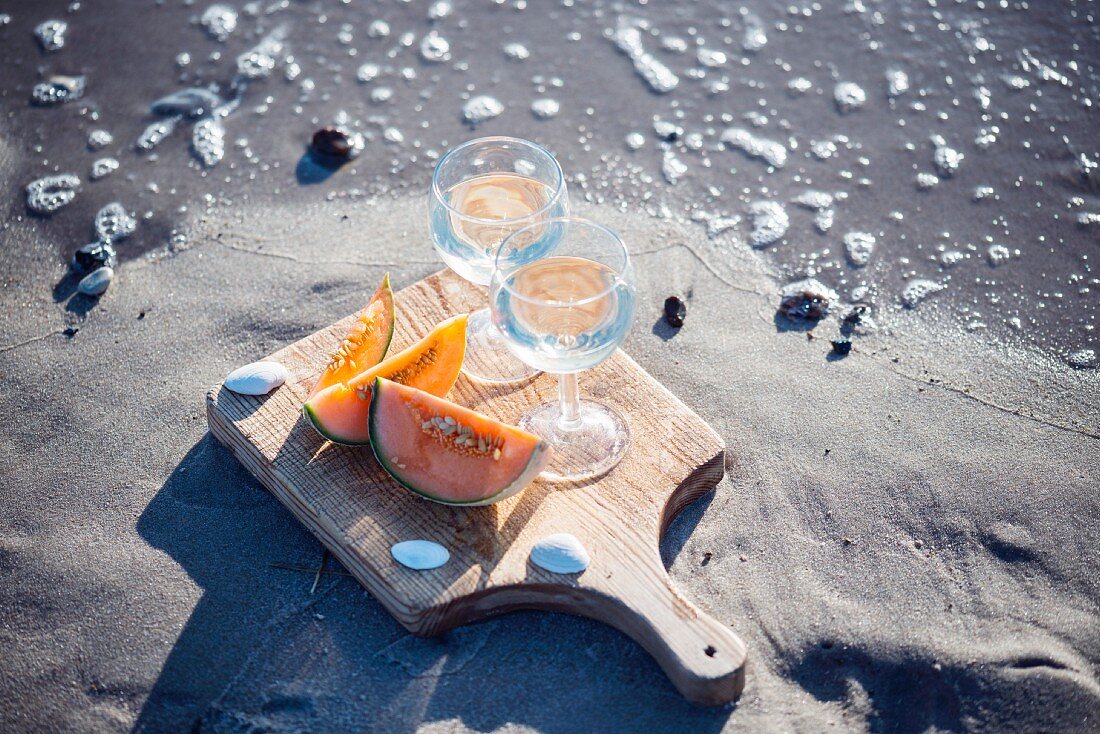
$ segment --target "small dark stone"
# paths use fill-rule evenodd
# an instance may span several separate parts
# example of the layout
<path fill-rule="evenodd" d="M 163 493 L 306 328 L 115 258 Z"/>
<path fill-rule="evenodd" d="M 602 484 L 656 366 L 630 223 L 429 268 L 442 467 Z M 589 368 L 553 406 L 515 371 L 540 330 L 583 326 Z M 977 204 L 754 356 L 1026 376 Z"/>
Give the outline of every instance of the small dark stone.
<path fill-rule="evenodd" d="M 866 304 L 858 303 L 852 305 L 850 309 L 844 314 L 843 320 L 848 323 L 855 324 L 860 323 L 862 317 L 868 313 L 871 308 Z"/>
<path fill-rule="evenodd" d="M 842 356 L 849 354 L 852 348 L 852 344 L 850 340 L 846 339 L 831 340 L 832 349 L 832 353 Z"/>
<path fill-rule="evenodd" d="M 332 127 L 320 128 L 314 133 L 311 143 L 311 149 L 316 155 L 330 160 L 341 161 L 349 160 L 357 156 L 362 147 L 362 136 Z"/>
<path fill-rule="evenodd" d="M 105 266 L 112 267 L 116 264 L 117 260 L 116 252 L 111 244 L 102 242 L 93 242 L 78 249 L 73 255 L 72 266 L 80 272 L 89 272 Z"/>
<path fill-rule="evenodd" d="M 664 318 L 669 325 L 675 328 L 679 328 L 683 326 L 687 311 L 686 305 L 683 300 L 676 296 L 669 296 L 664 303 Z"/>
<path fill-rule="evenodd" d="M 79 329 L 77 327 L 69 326 L 64 329 L 63 335 L 70 338 L 74 336 L 78 333 Z"/>
<path fill-rule="evenodd" d="M 779 313 L 788 318 L 815 321 L 819 320 L 828 314 L 831 303 L 837 299 L 837 295 L 834 291 L 815 279 L 810 278 L 789 284 L 780 291 Z"/>
<path fill-rule="evenodd" d="M 334 128 L 322 128 L 314 133 L 311 143 L 313 150 L 319 154 L 331 157 L 347 157 L 351 148 L 350 141 L 346 133 Z"/>

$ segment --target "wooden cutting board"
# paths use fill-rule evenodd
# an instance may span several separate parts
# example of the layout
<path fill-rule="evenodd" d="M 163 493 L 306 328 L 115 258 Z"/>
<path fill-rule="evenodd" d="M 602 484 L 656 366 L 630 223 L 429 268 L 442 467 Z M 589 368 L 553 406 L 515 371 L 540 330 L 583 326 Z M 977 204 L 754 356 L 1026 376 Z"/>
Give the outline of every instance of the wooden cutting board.
<path fill-rule="evenodd" d="M 262 397 L 241 396 L 215 385 L 206 396 L 210 431 L 285 505 L 304 523 L 400 623 L 416 635 L 436 635 L 454 627 L 517 609 L 544 609 L 581 615 L 605 622 L 629 635 L 651 653 L 680 692 L 691 701 L 715 705 L 735 700 L 744 686 L 746 648 L 727 626 L 699 610 L 674 587 L 660 559 L 658 542 L 670 522 L 687 505 L 714 488 L 724 474 L 724 444 L 718 433 L 621 351 L 581 377 L 582 392 L 619 409 L 630 421 L 633 443 L 621 464 L 596 482 L 574 485 L 537 481 L 519 495 L 485 508 L 454 508 L 426 501 L 400 487 L 378 465 L 369 447 L 345 447 L 326 442 L 303 420 L 300 408 L 326 360 L 351 325 L 351 316 L 265 358 L 286 365 L 291 376 L 283 386 Z M 397 293 L 397 324 L 392 353 L 423 337 L 441 319 L 484 306 L 484 295 L 447 271 L 429 277 Z M 449 398 L 499 419 L 514 422 L 530 407 L 556 399 L 556 380 L 548 374 L 510 387 L 489 385 L 460 377 Z M 576 535 L 591 554 L 590 567 L 580 575 L 553 574 L 529 562 L 530 547 L 540 538 L 559 531 Z M 451 560 L 438 570 L 413 571 L 394 563 L 389 551 L 394 542 L 431 538 L 451 550 Z"/>

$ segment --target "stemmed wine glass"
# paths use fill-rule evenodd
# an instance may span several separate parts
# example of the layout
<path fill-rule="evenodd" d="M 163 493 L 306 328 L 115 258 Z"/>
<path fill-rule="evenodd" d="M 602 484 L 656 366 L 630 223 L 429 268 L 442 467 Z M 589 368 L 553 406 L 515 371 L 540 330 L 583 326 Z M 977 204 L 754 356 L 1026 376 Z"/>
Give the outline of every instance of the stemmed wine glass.
<path fill-rule="evenodd" d="M 509 348 L 527 365 L 559 376 L 559 403 L 542 405 L 524 415 L 519 425 L 547 441 L 555 452 L 542 476 L 549 479 L 574 481 L 594 478 L 613 468 L 624 457 L 630 435 L 626 419 L 616 410 L 597 402 L 579 399 L 578 373 L 609 358 L 628 333 L 634 316 L 635 296 L 632 267 L 626 247 L 616 233 L 596 223 L 577 218 L 562 217 L 540 222 L 516 231 L 498 248 L 490 288 L 490 306 L 493 322 Z"/>
<path fill-rule="evenodd" d="M 450 150 L 436 164 L 429 199 L 429 221 L 434 247 L 447 266 L 464 279 L 483 286 L 489 285 L 497 250 L 506 237 L 528 226 L 538 227 L 547 220 L 565 215 L 567 202 L 566 184 L 560 164 L 547 149 L 530 141 L 509 137 L 496 136 L 472 140 Z M 469 376 L 488 382 L 505 383 L 529 378 L 538 372 L 520 361 L 509 351 L 493 328 L 487 308 L 470 314 L 467 330 L 467 346 L 463 369 Z"/>

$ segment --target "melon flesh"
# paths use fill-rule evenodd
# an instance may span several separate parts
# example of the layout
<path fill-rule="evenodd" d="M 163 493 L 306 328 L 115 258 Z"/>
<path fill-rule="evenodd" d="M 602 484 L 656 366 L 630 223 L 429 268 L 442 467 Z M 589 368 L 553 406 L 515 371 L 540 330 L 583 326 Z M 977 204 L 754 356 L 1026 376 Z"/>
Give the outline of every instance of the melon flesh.
<path fill-rule="evenodd" d="M 380 378 L 376 384 L 370 410 L 370 437 L 372 449 L 383 468 L 405 487 L 433 501 L 454 505 L 484 505 L 494 503 L 516 494 L 537 477 L 549 459 L 550 448 L 536 436 L 436 396 Z"/>
<path fill-rule="evenodd" d="M 436 395 L 446 395 L 457 379 L 464 359 L 467 315 L 460 315 L 442 322 L 423 340 L 347 381 L 335 384 L 311 396 L 303 406 L 304 415 L 321 435 L 334 442 L 347 445 L 364 445 L 369 443 L 369 409 L 376 378 L 381 377 L 412 386 Z"/>
<path fill-rule="evenodd" d="M 354 324 L 330 358 L 326 368 L 311 392 L 311 396 L 337 383 L 346 382 L 362 372 L 378 364 L 385 356 L 391 342 L 395 323 L 394 298 L 387 273 L 379 287 L 366 306 L 357 315 Z"/>

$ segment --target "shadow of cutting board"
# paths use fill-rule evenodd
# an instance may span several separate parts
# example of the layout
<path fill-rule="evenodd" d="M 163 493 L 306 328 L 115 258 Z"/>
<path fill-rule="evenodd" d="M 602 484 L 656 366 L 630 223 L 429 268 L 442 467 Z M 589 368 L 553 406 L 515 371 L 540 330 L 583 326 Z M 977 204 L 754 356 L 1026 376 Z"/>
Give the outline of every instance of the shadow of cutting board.
<path fill-rule="evenodd" d="M 266 357 L 286 365 L 291 376 L 283 386 L 262 397 L 241 396 L 217 386 L 206 395 L 209 429 L 282 503 L 288 507 L 399 622 L 416 635 L 435 635 L 465 623 L 517 609 L 542 609 L 576 614 L 603 621 L 623 631 L 651 653 L 680 692 L 691 701 L 715 705 L 735 700 L 744 686 L 746 647 L 726 626 L 697 609 L 673 586 L 659 555 L 658 541 L 673 518 L 687 505 L 715 487 L 724 474 L 724 445 L 714 430 L 621 351 L 582 377 L 582 392 L 619 409 L 630 421 L 633 443 L 621 464 L 596 482 L 580 485 L 535 482 L 519 495 L 485 508 L 454 508 L 426 501 L 397 485 L 377 464 L 369 447 L 345 447 L 326 442 L 303 420 L 300 408 L 329 355 L 351 326 L 352 316 Z M 397 326 L 391 354 L 424 336 L 441 319 L 484 306 L 484 296 L 449 272 L 442 271 L 397 293 Z M 493 386 L 460 377 L 449 398 L 492 416 L 514 423 L 531 406 L 557 399 L 555 378 L 542 375 L 521 385 Z M 590 552 L 591 564 L 582 575 L 554 574 L 529 562 L 530 547 L 541 537 L 557 532 L 574 533 Z M 411 571 L 393 561 L 389 551 L 394 542 L 431 538 L 450 549 L 451 560 L 432 571 Z"/>

